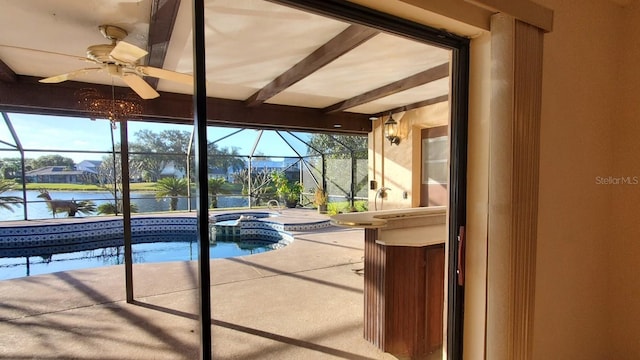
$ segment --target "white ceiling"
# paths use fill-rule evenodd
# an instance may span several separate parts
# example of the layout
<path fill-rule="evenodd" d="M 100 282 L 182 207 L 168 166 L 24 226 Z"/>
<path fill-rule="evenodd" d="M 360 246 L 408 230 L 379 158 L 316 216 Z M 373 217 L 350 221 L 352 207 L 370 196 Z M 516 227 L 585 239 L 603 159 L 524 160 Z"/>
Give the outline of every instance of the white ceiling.
<path fill-rule="evenodd" d="M 239 100 L 246 99 L 348 27 L 350 24 L 289 8 L 261 0 L 206 0 L 206 40 L 208 96 Z M 110 43 L 98 31 L 98 25 L 109 24 L 125 28 L 129 33 L 125 41 L 146 49 L 150 22 L 151 0 L 0 0 L 0 59 L 17 74 L 45 78 L 92 65 L 77 59 L 84 56 L 88 45 Z M 381 33 L 268 100 L 266 103 L 323 108 L 431 68 L 449 61 L 451 52 L 388 34 Z M 184 73 L 192 73 L 192 60 L 191 1 L 183 0 L 179 9 L 163 68 Z M 450 80 L 446 78 L 348 109 L 353 112 L 376 113 L 448 94 Z M 190 86 L 160 79 L 158 91 L 190 94 L 193 90 Z M 110 85 L 113 80 L 107 73 L 80 76 L 76 81 Z M 115 86 L 126 86 L 119 79 L 115 78 Z"/>

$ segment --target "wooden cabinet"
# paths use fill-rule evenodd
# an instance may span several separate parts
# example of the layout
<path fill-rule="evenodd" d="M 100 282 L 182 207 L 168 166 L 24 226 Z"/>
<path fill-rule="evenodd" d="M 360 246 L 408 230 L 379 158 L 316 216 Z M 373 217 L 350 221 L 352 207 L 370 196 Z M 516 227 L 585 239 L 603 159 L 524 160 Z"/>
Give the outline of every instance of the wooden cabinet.
<path fill-rule="evenodd" d="M 443 330 L 444 298 L 444 283 L 445 257 L 444 244 L 430 246 L 425 248 L 426 256 L 426 271 L 427 323 L 426 337 L 427 345 L 427 352 L 432 353 L 441 349 L 443 345 Z"/>
<path fill-rule="evenodd" d="M 444 268 L 444 244 L 417 247 L 403 246 L 387 246 L 376 243 L 378 229 L 365 229 L 365 292 L 364 337 L 382 350 L 396 356 L 414 359 L 422 359 L 431 353 L 442 348 L 443 341 Z"/>

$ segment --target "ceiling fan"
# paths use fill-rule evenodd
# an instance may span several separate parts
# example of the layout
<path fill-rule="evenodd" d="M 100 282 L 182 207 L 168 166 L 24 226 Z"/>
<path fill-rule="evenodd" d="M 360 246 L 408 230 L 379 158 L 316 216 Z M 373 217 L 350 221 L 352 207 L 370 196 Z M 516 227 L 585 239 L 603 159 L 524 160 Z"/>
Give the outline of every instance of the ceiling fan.
<path fill-rule="evenodd" d="M 143 99 L 152 99 L 158 97 L 159 93 L 144 80 L 141 76 L 147 76 L 192 85 L 194 78 L 190 75 L 150 66 L 139 65 L 138 60 L 147 55 L 147 51 L 121 40 L 128 35 L 127 31 L 119 27 L 111 25 L 100 25 L 99 29 L 103 36 L 112 42 L 109 44 L 101 44 L 88 46 L 86 58 L 79 58 L 94 63 L 99 66 L 81 69 L 39 80 L 43 83 L 58 83 L 69 80 L 90 72 L 99 71 L 106 71 L 110 75 L 121 79 L 135 92 Z"/>

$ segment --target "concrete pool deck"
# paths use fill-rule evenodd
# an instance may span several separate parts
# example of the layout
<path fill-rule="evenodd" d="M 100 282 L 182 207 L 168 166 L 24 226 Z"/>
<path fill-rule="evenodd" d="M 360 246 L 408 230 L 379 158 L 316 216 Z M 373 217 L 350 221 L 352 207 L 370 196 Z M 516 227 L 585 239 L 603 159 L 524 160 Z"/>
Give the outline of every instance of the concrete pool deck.
<path fill-rule="evenodd" d="M 211 261 L 213 354 L 215 359 L 396 359 L 363 339 L 363 278 L 361 273 L 364 251 L 362 230 L 331 227 L 309 232 L 294 232 L 295 242 L 281 249 L 254 255 Z M 124 270 L 122 265 L 64 272 L 0 281 L 0 359 L 197 359 L 199 346 L 197 312 L 198 305 L 197 266 L 195 262 L 134 264 L 134 290 L 136 301 L 133 305 L 125 303 Z M 312 211 L 283 210 L 281 220 L 304 223 L 324 216 Z"/>

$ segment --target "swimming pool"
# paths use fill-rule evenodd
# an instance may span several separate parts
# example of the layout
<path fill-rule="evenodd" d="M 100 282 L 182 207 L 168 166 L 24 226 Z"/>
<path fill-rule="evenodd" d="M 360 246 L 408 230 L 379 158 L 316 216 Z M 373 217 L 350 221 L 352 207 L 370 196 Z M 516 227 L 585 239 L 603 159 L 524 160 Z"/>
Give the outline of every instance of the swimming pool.
<path fill-rule="evenodd" d="M 0 257 L 0 280 L 71 270 L 85 269 L 103 266 L 119 265 L 124 263 L 124 246 L 110 246 L 73 252 L 51 253 L 18 257 Z M 155 242 L 140 242 L 132 245 L 134 263 L 181 261 L 197 260 L 198 246 L 195 236 L 191 235 L 182 240 L 174 236 L 169 236 L 170 242 L 158 237 Z M 217 241 L 210 244 L 210 258 L 226 258 L 261 253 L 283 247 L 279 243 L 257 239 L 246 239 L 234 241 Z M 98 241 L 96 246 L 101 246 Z M 140 239 L 132 239 L 137 242 Z"/>
<path fill-rule="evenodd" d="M 69 270 L 123 264 L 122 219 L 105 219 L 94 221 L 66 222 L 6 227 L 0 228 L 0 279 L 4 279 Z M 294 238 L 289 231 L 315 229 L 330 226 L 327 221 L 309 223 L 285 224 L 269 220 L 275 215 L 267 212 L 219 213 L 211 217 L 210 246 L 212 258 L 222 258 L 255 254 L 280 248 L 292 242 Z M 132 218 L 132 243 L 134 263 L 147 262 L 184 261 L 197 259 L 196 218 L 192 216 L 176 217 L 144 216 Z"/>

